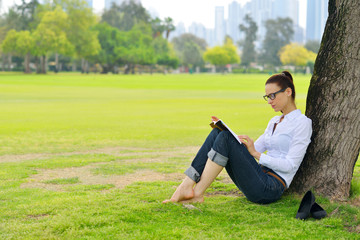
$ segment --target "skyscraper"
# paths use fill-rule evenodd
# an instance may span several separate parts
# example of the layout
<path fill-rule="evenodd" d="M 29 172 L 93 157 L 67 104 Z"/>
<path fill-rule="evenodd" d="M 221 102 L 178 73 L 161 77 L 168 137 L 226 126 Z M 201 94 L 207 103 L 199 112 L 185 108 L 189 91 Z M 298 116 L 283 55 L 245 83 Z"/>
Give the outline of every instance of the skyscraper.
<path fill-rule="evenodd" d="M 253 1 L 247 3 L 245 6 L 247 12 L 256 23 L 258 27 L 258 33 L 257 31 L 258 38 L 256 44 L 257 47 L 261 47 L 260 46 L 265 36 L 266 32 L 265 23 L 267 20 L 272 18 L 272 12 L 271 14 L 272 8 L 272 0 L 251 0 Z"/>
<path fill-rule="evenodd" d="M 224 40 L 225 34 L 225 26 L 224 11 L 224 7 L 222 6 L 218 6 L 216 7 L 215 8 L 215 44 L 218 45 L 222 45 Z"/>
<path fill-rule="evenodd" d="M 294 36 L 292 40 L 293 41 L 301 43 L 305 42 L 304 41 L 304 31 L 299 25 L 299 1 L 297 0 L 275 0 L 273 1 L 272 10 L 272 17 L 273 19 L 280 18 L 289 18 L 293 21 Z"/>
<path fill-rule="evenodd" d="M 199 23 L 192 23 L 189 28 L 189 33 L 190 33 L 200 38 L 205 39 L 206 39 L 206 29 L 204 25 Z"/>
<path fill-rule="evenodd" d="M 306 33 L 306 40 L 312 40 L 321 41 L 321 40 L 328 15 L 328 0 L 308 0 L 307 3 L 307 12 Z"/>
<path fill-rule="evenodd" d="M 242 22 L 244 17 L 244 13 L 241 6 L 238 2 L 234 1 L 228 6 L 228 16 L 227 25 L 226 23 L 227 28 L 226 33 L 232 38 L 234 42 L 236 42 L 240 39 L 241 35 L 239 28 L 240 23 Z"/>

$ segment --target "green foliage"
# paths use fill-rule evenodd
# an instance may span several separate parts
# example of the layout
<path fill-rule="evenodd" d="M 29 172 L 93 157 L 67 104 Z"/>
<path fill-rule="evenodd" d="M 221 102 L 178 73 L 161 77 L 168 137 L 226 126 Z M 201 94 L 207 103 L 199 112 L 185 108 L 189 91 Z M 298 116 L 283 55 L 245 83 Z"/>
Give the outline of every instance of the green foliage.
<path fill-rule="evenodd" d="M 291 43 L 281 48 L 279 52 L 279 56 L 281 61 L 283 65 L 306 66 L 308 62 L 315 62 L 316 56 L 317 55 L 313 52 L 309 51 L 304 47 L 296 43 Z"/>
<path fill-rule="evenodd" d="M 320 42 L 316 40 L 310 40 L 307 42 L 306 43 L 304 47 L 308 50 L 315 53 L 319 53 L 318 52 L 320 48 Z"/>
<path fill-rule="evenodd" d="M 242 49 L 242 65 L 249 66 L 251 62 L 255 62 L 256 58 L 255 44 L 254 43 L 256 40 L 256 33 L 258 29 L 256 22 L 254 22 L 250 15 L 247 14 L 244 19 L 244 20 L 247 25 L 242 24 L 241 23 L 239 27 L 240 31 L 244 32 L 245 36 L 245 40 L 241 43 Z"/>
<path fill-rule="evenodd" d="M 97 37 L 97 32 L 92 30 L 92 28 L 96 23 L 96 17 L 93 13 L 91 8 L 89 8 L 86 2 L 82 0 L 61 0 L 60 2 L 61 6 L 65 9 L 68 16 L 68 25 L 69 27 L 65 29 L 66 35 L 69 40 L 74 47 L 75 55 L 78 59 L 84 58 L 88 60 L 89 59 L 100 51 L 100 44 Z"/>
<path fill-rule="evenodd" d="M 6 53 L 16 53 L 16 43 L 18 36 L 18 32 L 17 34 L 16 30 L 12 29 L 13 30 L 8 31 L 5 38 L 2 43 L 1 47 L 3 52 Z"/>
<path fill-rule="evenodd" d="M 148 24 L 150 23 L 150 17 L 145 8 L 140 4 L 136 4 L 134 1 L 124 2 L 120 7 L 114 3 L 110 9 L 104 11 L 101 18 L 102 22 L 106 22 L 110 25 L 122 31 L 128 31 L 132 29 L 135 25 Z"/>
<path fill-rule="evenodd" d="M 177 37 L 172 40 L 176 54 L 179 58 L 182 65 L 184 66 L 188 66 L 192 67 L 197 66 L 201 66 L 204 64 L 203 57 L 202 57 L 207 45 L 205 40 L 198 38 L 195 36 L 191 34 L 184 34 L 178 37 Z"/>
<path fill-rule="evenodd" d="M 292 24 L 292 20 L 289 18 L 278 18 L 275 20 L 271 19 L 266 21 L 265 25 L 266 27 L 266 33 L 265 38 L 263 44 L 263 50 L 261 56 L 260 61 L 265 64 L 269 64 L 275 66 L 279 66 L 281 63 L 279 58 L 278 53 L 282 47 L 290 43 L 291 38 L 292 39 L 294 32 Z"/>
<path fill-rule="evenodd" d="M 121 32 L 117 29 L 104 22 L 105 23 L 100 23 L 94 26 L 93 29 L 98 32 L 98 40 L 100 44 L 101 48 L 98 54 L 91 59 L 94 61 L 100 63 L 103 69 L 103 73 L 106 73 L 110 71 L 114 71 L 114 65 L 121 63 L 118 56 L 114 50 L 120 46 L 120 38 Z"/>
<path fill-rule="evenodd" d="M 156 63 L 160 65 L 168 66 L 176 69 L 179 63 L 179 59 L 176 56 L 175 52 L 172 45 L 165 39 L 160 36 L 160 37 L 155 38 L 152 42 L 152 47 L 154 48 L 154 52 L 156 57 Z"/>
<path fill-rule="evenodd" d="M 216 46 L 213 48 L 207 50 L 204 54 L 204 60 L 209 62 L 214 65 L 219 66 L 224 66 L 228 64 L 240 63 L 240 58 L 237 54 L 237 52 L 236 48 L 233 44 L 232 40 L 229 38 L 227 38 L 225 44 L 222 46 Z"/>

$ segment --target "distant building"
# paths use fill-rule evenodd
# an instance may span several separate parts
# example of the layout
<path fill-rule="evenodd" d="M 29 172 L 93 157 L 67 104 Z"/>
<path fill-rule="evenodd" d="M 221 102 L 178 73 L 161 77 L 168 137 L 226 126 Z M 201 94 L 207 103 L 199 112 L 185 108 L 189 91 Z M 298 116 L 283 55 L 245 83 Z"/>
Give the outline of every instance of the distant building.
<path fill-rule="evenodd" d="M 272 18 L 272 0 L 251 0 L 253 1 L 247 3 L 245 6 L 245 13 L 250 15 L 253 20 L 255 21 L 258 27 L 257 38 L 257 42 L 256 40 L 255 44 L 257 48 L 261 48 L 262 41 L 264 40 L 266 32 L 265 23 L 268 20 Z"/>
<path fill-rule="evenodd" d="M 206 30 L 205 26 L 199 23 L 192 23 L 189 28 L 189 31 L 188 32 L 198 37 L 198 38 L 202 38 L 202 39 L 206 40 Z"/>
<path fill-rule="evenodd" d="M 319 41 L 320 43 L 323 34 L 328 15 L 328 0 L 307 0 L 307 12 L 306 33 L 306 41 L 313 40 Z"/>
<path fill-rule="evenodd" d="M 280 18 L 289 18 L 292 20 L 293 24 L 294 36 L 292 40 L 301 44 L 303 44 L 305 40 L 304 38 L 305 36 L 304 29 L 299 26 L 299 1 L 297 0 L 274 0 L 272 6 L 272 17 L 273 19 Z"/>
<path fill-rule="evenodd" d="M 212 47 L 216 45 L 215 40 L 215 33 L 214 29 L 206 29 L 206 35 L 205 39 L 209 47 Z"/>
<path fill-rule="evenodd" d="M 243 34 L 240 32 L 239 25 L 242 23 L 245 16 L 244 12 L 241 6 L 238 2 L 234 1 L 228 6 L 228 18 L 226 26 L 227 27 L 226 32 L 226 34 L 230 36 L 232 39 L 235 44 L 238 40 L 239 41 Z"/>
<path fill-rule="evenodd" d="M 186 33 L 186 29 L 184 24 L 183 22 L 179 22 L 176 26 L 174 31 L 172 32 L 171 33 L 169 37 L 169 40 L 171 40 L 176 37 L 178 37 L 185 33 Z"/>
<path fill-rule="evenodd" d="M 222 6 L 219 6 L 215 7 L 215 45 L 223 45 L 223 43 L 225 35 L 226 31 L 225 33 L 226 28 L 224 16 L 224 7 Z"/>

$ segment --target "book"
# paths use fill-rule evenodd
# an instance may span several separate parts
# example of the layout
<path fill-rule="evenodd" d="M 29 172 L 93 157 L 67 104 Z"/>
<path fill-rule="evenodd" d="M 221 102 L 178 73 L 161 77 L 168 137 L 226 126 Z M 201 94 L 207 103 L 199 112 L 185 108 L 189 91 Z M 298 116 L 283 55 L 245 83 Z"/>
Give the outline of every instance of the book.
<path fill-rule="evenodd" d="M 213 128 L 217 128 L 221 130 L 222 131 L 229 131 L 237 141 L 241 144 L 242 144 L 242 143 L 238 137 L 224 122 L 220 119 L 217 121 L 212 121 L 210 124 L 211 127 Z"/>

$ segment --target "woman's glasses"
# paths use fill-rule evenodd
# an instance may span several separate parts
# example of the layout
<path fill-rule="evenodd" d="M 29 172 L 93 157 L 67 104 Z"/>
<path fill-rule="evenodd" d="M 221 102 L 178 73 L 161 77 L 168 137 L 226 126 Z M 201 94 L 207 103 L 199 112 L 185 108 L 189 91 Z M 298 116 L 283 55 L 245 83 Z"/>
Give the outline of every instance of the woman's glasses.
<path fill-rule="evenodd" d="M 274 100 L 276 98 L 276 94 L 281 93 L 279 92 L 283 92 L 288 88 L 283 88 L 285 89 L 282 89 L 276 92 L 272 93 L 271 93 L 268 95 L 264 95 L 263 97 L 265 101 L 268 101 L 268 99 Z"/>

